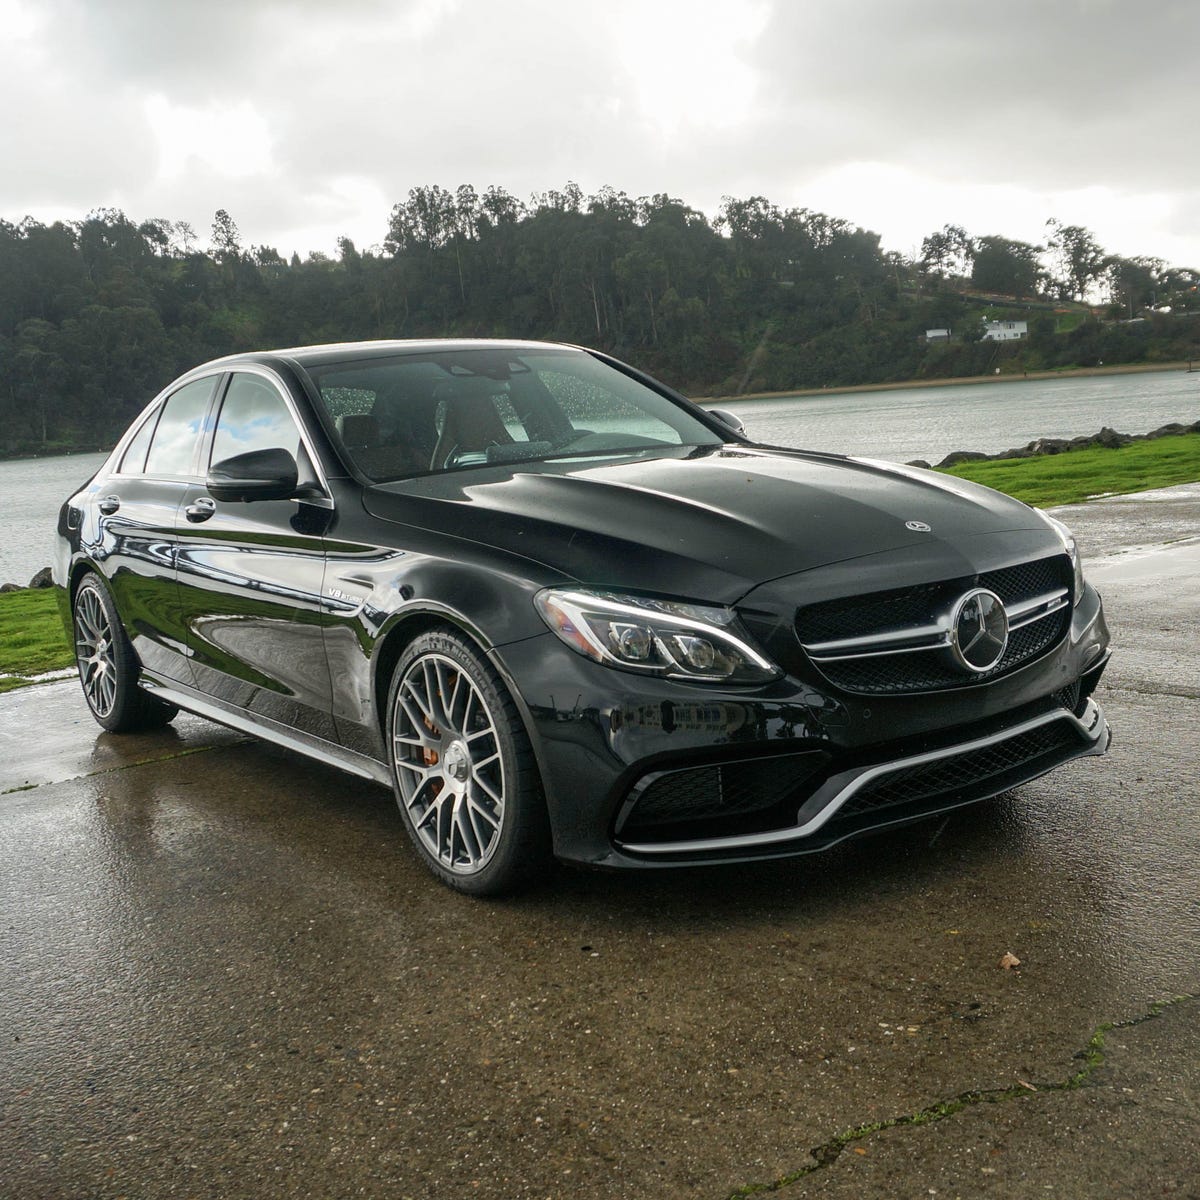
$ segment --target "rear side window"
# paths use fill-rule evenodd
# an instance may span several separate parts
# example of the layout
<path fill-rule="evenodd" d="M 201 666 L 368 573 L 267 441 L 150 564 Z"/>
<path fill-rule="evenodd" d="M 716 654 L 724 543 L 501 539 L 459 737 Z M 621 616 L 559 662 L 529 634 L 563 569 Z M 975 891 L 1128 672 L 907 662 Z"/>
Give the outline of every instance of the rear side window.
<path fill-rule="evenodd" d="M 216 380 L 215 376 L 184 385 L 167 399 L 153 437 L 145 467 L 146 474 L 177 475 L 191 475 L 195 454 Z"/>
<path fill-rule="evenodd" d="M 215 432 L 211 460 L 214 464 L 234 456 L 260 450 L 279 448 L 285 449 L 295 458 L 299 458 L 300 434 L 281 394 L 266 381 L 248 373 L 239 373 L 234 375 L 223 401 Z"/>
<path fill-rule="evenodd" d="M 127 447 L 121 461 L 119 472 L 125 474 L 140 474 L 144 469 L 148 448 L 154 432 L 159 410 L 155 409 L 145 420 Z"/>

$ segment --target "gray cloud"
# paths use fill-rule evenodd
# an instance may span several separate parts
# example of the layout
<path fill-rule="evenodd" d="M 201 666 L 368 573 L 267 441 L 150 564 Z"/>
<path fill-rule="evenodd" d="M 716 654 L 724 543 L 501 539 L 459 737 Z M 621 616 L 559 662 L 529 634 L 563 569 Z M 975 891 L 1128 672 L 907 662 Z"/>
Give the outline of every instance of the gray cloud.
<path fill-rule="evenodd" d="M 815 167 L 832 158 L 874 160 L 927 169 L 949 179 L 1024 183 L 1047 189 L 1136 182 L 1138 190 L 1198 186 L 1200 163 L 1188 150 L 1198 99 L 1195 47 L 1200 41 L 1200 8 L 1190 0 L 1143 0 L 1137 5 L 1111 0 L 1012 0 L 1005 4 L 946 5 L 935 0 L 845 0 L 837 5 L 778 5 L 755 54 L 774 128 L 816 135 Z"/>
<path fill-rule="evenodd" d="M 0 128 L 0 210 L 7 216 L 118 203 L 133 215 L 189 219 L 204 240 L 216 207 L 231 211 L 248 241 L 305 251 L 346 231 L 365 244 L 383 240 L 389 208 L 415 185 L 499 184 L 523 197 L 575 178 L 589 191 L 607 183 L 635 194 L 665 190 L 711 212 L 722 194 L 763 193 L 779 203 L 803 205 L 812 182 L 845 164 L 865 161 L 895 166 L 943 185 L 1008 184 L 1041 196 L 1099 185 L 1119 194 L 1167 193 L 1174 205 L 1157 234 L 1175 247 L 1196 235 L 1186 227 L 1200 194 L 1200 165 L 1190 150 L 1197 91 L 1194 47 L 1200 44 L 1200 7 L 1191 0 L 1012 0 L 1004 5 L 916 0 L 840 0 L 838 4 L 757 0 L 770 14 L 756 37 L 700 0 L 680 11 L 675 37 L 644 18 L 661 0 L 564 3 L 554 0 L 222 0 L 39 0 L 25 0 L 39 25 L 36 35 L 0 47 L 0 104 L 27 115 Z M 242 161 L 236 168 L 171 146 L 176 169 L 165 172 L 147 106 L 156 95 L 179 109 L 251 111 L 267 130 L 260 170 Z M 689 79 L 685 21 L 729 21 L 726 55 Z M 698 100 L 747 66 L 756 80 L 753 103 L 735 119 L 719 120 Z M 663 120 L 647 82 L 673 88 L 673 117 Z M 1124 252 L 1154 251 L 1155 230 L 1130 230 Z M 651 56 L 635 53 L 648 26 L 664 39 Z M 888 240 L 888 216 L 875 197 L 873 221 Z M 1045 213 L 1088 224 L 1088 211 Z M 357 192 L 366 193 L 378 211 L 364 215 Z M 972 213 L 955 217 L 972 229 Z"/>

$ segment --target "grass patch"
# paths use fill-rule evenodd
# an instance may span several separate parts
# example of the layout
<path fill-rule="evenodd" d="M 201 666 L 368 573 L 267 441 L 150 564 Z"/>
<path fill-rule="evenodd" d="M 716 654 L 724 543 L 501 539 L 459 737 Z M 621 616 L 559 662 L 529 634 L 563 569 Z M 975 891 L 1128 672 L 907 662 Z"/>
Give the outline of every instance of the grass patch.
<path fill-rule="evenodd" d="M 64 631 L 54 589 L 33 589 L 0 594 L 0 692 L 22 685 L 23 681 L 3 678 L 7 676 L 31 675 L 71 667 L 74 662 L 73 651 Z"/>
<path fill-rule="evenodd" d="M 1186 434 L 1130 444 L 1120 449 L 1089 448 L 1031 458 L 970 462 L 943 469 L 947 474 L 977 482 L 1036 506 L 1077 503 L 1100 494 L 1124 494 L 1200 480 L 1200 434 Z"/>

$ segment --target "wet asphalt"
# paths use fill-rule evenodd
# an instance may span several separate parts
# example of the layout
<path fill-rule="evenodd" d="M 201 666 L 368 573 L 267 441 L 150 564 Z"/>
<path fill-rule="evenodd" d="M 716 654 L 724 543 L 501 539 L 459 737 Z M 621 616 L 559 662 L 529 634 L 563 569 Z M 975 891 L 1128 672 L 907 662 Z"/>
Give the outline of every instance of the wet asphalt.
<path fill-rule="evenodd" d="M 24 1200 L 135 1197 L 729 1197 L 763 1189 L 783 1197 L 1200 1197 L 1200 653 L 1196 593 L 1200 572 L 1200 486 L 1061 510 L 1078 533 L 1105 599 L 1118 650 L 1099 693 L 1116 735 L 1112 751 L 958 815 L 788 863 L 648 877 L 560 871 L 536 892 L 503 903 L 466 900 L 439 886 L 415 861 L 389 793 L 191 717 L 156 735 L 114 738 L 91 723 L 74 682 L 0 696 L 0 1197 Z"/>

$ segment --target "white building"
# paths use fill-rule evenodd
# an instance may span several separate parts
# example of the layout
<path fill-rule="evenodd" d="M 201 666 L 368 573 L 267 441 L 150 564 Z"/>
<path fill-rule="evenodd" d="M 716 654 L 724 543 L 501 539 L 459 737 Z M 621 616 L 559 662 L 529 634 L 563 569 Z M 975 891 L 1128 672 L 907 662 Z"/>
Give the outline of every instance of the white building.
<path fill-rule="evenodd" d="M 937 329 L 926 329 L 925 336 L 927 342 L 942 341 L 949 341 L 952 331 L 948 328 L 939 328 Z"/>
<path fill-rule="evenodd" d="M 1024 321 L 984 321 L 984 327 L 983 340 L 1000 341 L 1019 340 L 1028 337 L 1028 323 Z"/>

